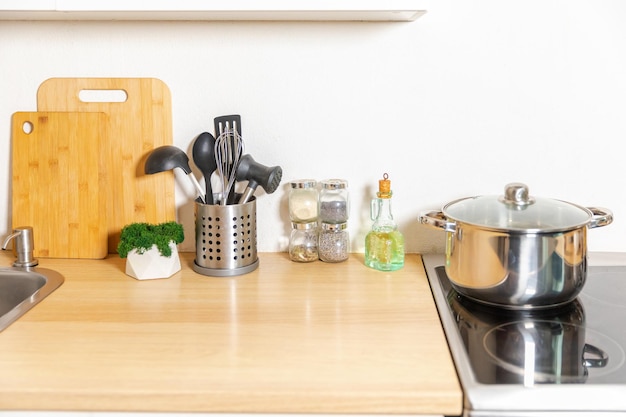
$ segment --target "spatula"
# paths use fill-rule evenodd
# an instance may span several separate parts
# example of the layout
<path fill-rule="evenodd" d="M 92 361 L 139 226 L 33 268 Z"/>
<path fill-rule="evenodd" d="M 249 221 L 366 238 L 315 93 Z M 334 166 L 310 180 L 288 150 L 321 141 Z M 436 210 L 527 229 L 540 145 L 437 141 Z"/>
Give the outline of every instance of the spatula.
<path fill-rule="evenodd" d="M 214 118 L 215 137 L 217 137 L 225 131 L 229 129 L 236 131 L 240 136 L 242 135 L 241 124 L 241 115 L 226 115 Z"/>

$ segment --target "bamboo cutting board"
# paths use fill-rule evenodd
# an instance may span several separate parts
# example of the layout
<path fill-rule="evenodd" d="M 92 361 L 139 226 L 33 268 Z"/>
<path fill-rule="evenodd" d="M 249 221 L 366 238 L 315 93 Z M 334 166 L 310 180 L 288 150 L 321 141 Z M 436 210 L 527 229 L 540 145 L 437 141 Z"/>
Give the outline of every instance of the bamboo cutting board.
<path fill-rule="evenodd" d="M 148 153 L 157 146 L 173 144 L 170 90 L 161 80 L 150 78 L 52 78 L 43 82 L 38 89 L 37 104 L 39 111 L 60 111 L 105 112 L 109 117 L 110 135 L 108 143 L 102 144 L 111 155 L 107 163 L 105 197 L 108 231 L 108 253 L 116 253 L 122 227 L 133 222 L 158 223 L 175 220 L 176 214 L 174 195 L 174 175 L 172 171 L 145 176 L 143 165 Z M 121 92 L 125 96 L 122 101 L 93 101 L 84 98 L 83 93 L 95 92 Z"/>
<path fill-rule="evenodd" d="M 107 231 L 105 199 L 101 182 L 105 179 L 105 155 L 101 150 L 102 144 L 108 140 L 108 119 L 105 113 L 49 112 L 17 112 L 12 115 L 12 217 L 13 227 L 33 226 L 34 257 L 65 258 L 82 258 L 103 259 L 107 254 Z"/>

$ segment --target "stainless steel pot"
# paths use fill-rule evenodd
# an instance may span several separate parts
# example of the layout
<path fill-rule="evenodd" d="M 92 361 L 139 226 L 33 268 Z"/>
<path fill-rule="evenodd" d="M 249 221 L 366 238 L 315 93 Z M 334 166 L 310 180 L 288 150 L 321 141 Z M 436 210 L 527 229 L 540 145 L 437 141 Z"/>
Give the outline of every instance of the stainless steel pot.
<path fill-rule="evenodd" d="M 484 303 L 514 309 L 526 309 L 552 307 L 570 302 L 579 294 L 585 282 L 587 271 L 587 248 L 586 237 L 587 229 L 609 225 L 614 218 L 610 210 L 593 207 L 587 208 L 559 200 L 530 197 L 527 185 L 519 183 L 507 184 L 503 196 L 480 196 L 461 199 L 448 203 L 442 210 L 423 213 L 418 220 L 422 223 L 447 231 L 446 254 L 446 271 L 454 288 L 463 295 Z"/>

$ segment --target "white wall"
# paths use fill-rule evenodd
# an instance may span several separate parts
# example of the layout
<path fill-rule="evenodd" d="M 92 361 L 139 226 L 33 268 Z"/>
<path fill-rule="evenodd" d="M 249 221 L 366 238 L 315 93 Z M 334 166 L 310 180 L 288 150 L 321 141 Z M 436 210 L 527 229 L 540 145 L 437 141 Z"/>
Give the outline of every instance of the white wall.
<path fill-rule="evenodd" d="M 199 22 L 0 22 L 0 147 L 0 195 L 7 197 L 0 205 L 0 235 L 10 231 L 10 116 L 17 111 L 35 111 L 37 86 L 49 77 L 157 77 L 171 89 L 175 144 L 186 150 L 196 134 L 211 129 L 214 116 L 241 113 L 247 152 L 266 165 L 282 165 L 285 183 L 275 194 L 258 193 L 259 251 L 285 251 L 289 228 L 287 212 L 287 180 L 305 177 L 322 178 L 337 177 L 349 179 L 353 206 L 350 227 L 354 251 L 361 251 L 363 234 L 369 227 L 369 201 L 383 172 L 389 172 L 394 192 L 394 212 L 407 241 L 407 252 L 442 251 L 444 232 L 418 225 L 418 214 L 457 198 L 480 194 L 500 194 L 504 185 L 512 181 L 526 182 L 534 195 L 561 199 L 587 206 L 598 205 L 614 210 L 614 224 L 588 232 L 590 250 L 626 251 L 626 193 L 622 145 L 626 131 L 626 2 L 567 0 L 433 0 L 425 17 L 409 23 Z M 187 235 L 183 250 L 194 250 L 193 213 L 183 209 L 179 220 L 185 224 Z M 182 177 L 178 180 L 177 205 L 182 206 L 194 193 Z"/>

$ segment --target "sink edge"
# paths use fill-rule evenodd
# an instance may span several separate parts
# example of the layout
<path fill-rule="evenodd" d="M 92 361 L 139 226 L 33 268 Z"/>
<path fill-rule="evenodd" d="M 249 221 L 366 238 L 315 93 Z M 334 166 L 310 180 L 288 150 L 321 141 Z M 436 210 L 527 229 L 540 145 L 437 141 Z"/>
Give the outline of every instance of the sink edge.
<path fill-rule="evenodd" d="M 29 267 L 20 268 L 18 267 L 8 267 L 6 268 L 0 268 L 3 271 L 10 271 L 12 270 L 36 274 L 42 276 L 46 279 L 46 283 L 29 297 L 20 303 L 7 313 L 0 317 L 0 332 L 4 330 L 34 307 L 37 304 L 47 297 L 64 283 L 64 277 L 56 271 L 47 268 Z"/>

